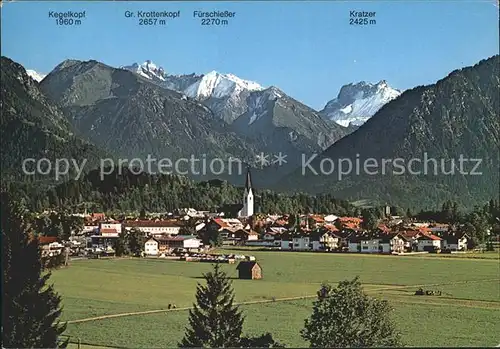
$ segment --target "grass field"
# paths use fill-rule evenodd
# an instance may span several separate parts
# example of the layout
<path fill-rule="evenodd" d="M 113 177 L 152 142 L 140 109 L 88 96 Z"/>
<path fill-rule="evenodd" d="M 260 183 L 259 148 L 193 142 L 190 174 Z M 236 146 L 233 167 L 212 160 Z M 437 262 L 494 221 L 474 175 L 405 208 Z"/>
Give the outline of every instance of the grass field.
<path fill-rule="evenodd" d="M 500 291 L 499 287 L 500 273 L 498 259 L 488 259 L 384 256 L 372 255 L 301 253 L 291 252 L 252 252 L 262 266 L 264 278 L 260 280 L 237 280 L 236 265 L 224 265 L 224 269 L 233 280 L 237 303 L 243 303 L 242 308 L 246 315 L 245 332 L 257 334 L 269 331 L 275 338 L 289 346 L 306 346 L 299 334 L 305 320 L 311 314 L 313 297 L 323 281 L 333 283 L 359 275 L 367 293 L 390 301 L 394 309 L 394 316 L 408 346 L 495 346 L 500 344 Z M 87 345 L 80 348 L 90 349 L 92 345 L 129 348 L 152 347 L 174 347 L 182 337 L 187 323 L 188 309 L 193 303 L 196 284 L 203 281 L 202 274 L 211 268 L 211 264 L 147 259 L 75 260 L 69 268 L 55 271 L 52 278 L 57 290 L 63 297 L 64 310 L 63 319 L 69 321 L 67 334 Z M 431 289 L 439 289 L 444 293 L 442 297 L 413 296 L 419 285 L 427 285 Z M 93 319 L 94 317 L 147 311 L 151 313 Z M 177 310 L 163 311 L 170 303 L 176 303 Z"/>
<path fill-rule="evenodd" d="M 423 255 L 410 255 L 415 257 L 434 258 L 461 258 L 484 259 L 500 259 L 500 250 L 495 251 L 475 252 L 459 253 L 449 254 L 443 253 L 437 254 L 431 253 Z"/>

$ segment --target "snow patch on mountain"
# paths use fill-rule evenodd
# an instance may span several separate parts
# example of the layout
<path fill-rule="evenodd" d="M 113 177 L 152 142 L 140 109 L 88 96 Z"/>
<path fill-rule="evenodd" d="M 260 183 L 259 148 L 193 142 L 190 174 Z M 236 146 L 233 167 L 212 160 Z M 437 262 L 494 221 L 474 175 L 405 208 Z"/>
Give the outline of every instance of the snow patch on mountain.
<path fill-rule="evenodd" d="M 208 98 L 222 98 L 230 96 L 234 94 L 238 94 L 244 91 L 256 91 L 264 89 L 256 82 L 244 80 L 232 74 L 222 74 L 216 71 L 212 71 L 204 75 L 198 81 L 187 88 L 184 92 L 190 97 L 200 99 L 202 100 Z"/>
<path fill-rule="evenodd" d="M 148 79 L 158 81 L 165 81 L 166 74 L 165 70 L 161 67 L 154 64 L 150 59 L 141 64 L 135 63 L 129 66 L 124 66 L 120 69 L 126 69 L 136 73 Z"/>
<path fill-rule="evenodd" d="M 45 79 L 46 74 L 42 74 L 37 72 L 34 70 L 26 70 L 26 72 L 28 75 L 29 76 L 38 82 L 42 81 L 43 79 L 44 77 Z"/>
<path fill-rule="evenodd" d="M 185 94 L 189 97 L 201 100 L 209 98 L 223 98 L 240 93 L 244 91 L 259 91 L 264 89 L 262 86 L 255 82 L 242 79 L 232 74 L 223 74 L 216 71 L 212 71 L 203 75 L 189 74 L 191 75 L 168 75 L 163 68 L 158 66 L 148 59 L 147 61 L 141 64 L 134 63 L 133 65 L 120 67 L 134 72 L 146 78 L 160 82 L 163 87 L 177 91 Z"/>
<path fill-rule="evenodd" d="M 251 115 L 248 124 L 249 126 L 267 114 L 269 110 L 269 101 L 274 102 L 283 97 L 283 94 L 275 87 L 273 86 L 265 90 L 257 91 L 250 95 L 247 101 L 248 105 L 248 111 Z"/>
<path fill-rule="evenodd" d="M 385 104 L 398 97 L 402 92 L 389 86 L 385 80 L 383 80 L 376 84 L 372 84 L 363 81 L 356 84 L 350 84 L 342 87 L 337 97 L 327 103 L 325 107 L 320 113 L 325 119 L 332 120 L 345 127 L 351 124 L 358 126 L 364 123 L 378 111 Z"/>
<path fill-rule="evenodd" d="M 216 115 L 228 123 L 232 123 L 236 118 L 248 111 L 247 99 L 251 93 L 266 89 L 256 82 L 242 79 L 232 74 L 226 74 L 215 71 L 200 75 L 195 73 L 187 75 L 179 75 L 167 74 L 163 68 L 157 66 L 149 60 L 142 64 L 136 64 L 120 67 L 129 70 L 151 80 L 155 83 L 164 88 L 176 91 L 182 94 L 188 98 L 196 99 L 208 107 Z"/>

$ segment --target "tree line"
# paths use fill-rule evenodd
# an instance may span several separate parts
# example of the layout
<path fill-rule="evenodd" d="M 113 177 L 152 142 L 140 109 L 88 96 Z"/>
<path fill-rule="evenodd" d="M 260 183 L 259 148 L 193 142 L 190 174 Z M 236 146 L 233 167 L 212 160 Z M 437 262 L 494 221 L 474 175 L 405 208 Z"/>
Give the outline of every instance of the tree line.
<path fill-rule="evenodd" d="M 42 211 L 46 209 L 59 209 L 64 208 L 80 212 L 87 211 L 116 213 L 129 212 L 138 212 L 143 209 L 152 212 L 170 212 L 183 207 L 192 207 L 201 210 L 215 211 L 220 207 L 226 204 L 238 204 L 242 202 L 243 188 L 236 187 L 225 181 L 215 180 L 200 182 L 195 182 L 185 177 L 176 175 L 154 175 L 146 173 L 134 174 L 128 168 L 116 169 L 109 174 L 101 178 L 99 170 L 93 170 L 79 180 L 70 180 L 55 186 L 44 189 L 37 187 L 35 183 L 11 183 L 5 184 L 8 191 L 15 194 L 21 199 L 34 211 Z M 301 193 L 293 194 L 283 194 L 274 192 L 270 190 L 256 190 L 256 208 L 258 212 L 276 214 L 294 212 L 311 213 L 309 212 L 324 213 L 338 212 L 343 215 L 352 214 L 354 209 L 347 201 L 338 199 L 329 194 L 315 196 Z"/>

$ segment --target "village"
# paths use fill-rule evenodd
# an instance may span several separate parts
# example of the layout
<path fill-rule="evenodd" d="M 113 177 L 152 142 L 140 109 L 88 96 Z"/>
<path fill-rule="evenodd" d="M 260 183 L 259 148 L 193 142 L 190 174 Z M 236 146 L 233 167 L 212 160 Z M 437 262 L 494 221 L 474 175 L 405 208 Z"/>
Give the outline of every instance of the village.
<path fill-rule="evenodd" d="M 73 233 L 69 241 L 59 241 L 54 237 L 41 237 L 40 242 L 46 255 L 56 255 L 61 253 L 64 247 L 69 247 L 70 255 L 96 258 L 113 255 L 117 240 L 124 234 L 133 233 L 140 236 L 141 257 L 180 259 L 187 261 L 218 261 L 231 262 L 238 259 L 253 262 L 252 256 L 223 256 L 210 254 L 214 247 L 231 247 L 285 251 L 304 251 L 334 253 L 370 253 L 400 255 L 420 253 L 455 253 L 464 252 L 471 248 L 471 237 L 449 225 L 436 222 L 428 222 L 391 215 L 390 207 L 386 207 L 385 218 L 373 229 L 363 228 L 363 219 L 359 217 L 347 217 L 330 214 L 290 214 L 284 215 L 254 214 L 252 185 L 250 173 L 248 171 L 242 204 L 228 205 L 226 211 L 216 212 L 198 211 L 192 208 L 180 209 L 175 212 L 163 213 L 150 213 L 141 217 L 123 217 L 119 219 L 107 216 L 103 213 L 74 214 L 84 219 L 83 230 Z"/>
<path fill-rule="evenodd" d="M 167 255 L 179 250 L 200 252 L 211 247 L 203 244 L 203 236 L 209 232 L 218 235 L 222 240 L 222 246 L 243 246 L 260 247 L 273 250 L 290 251 L 345 252 L 354 253 L 385 253 L 400 254 L 416 252 L 427 253 L 467 251 L 471 239 L 464 233 L 456 233 L 446 224 L 423 222 L 405 222 L 397 217 L 392 217 L 378 226 L 375 231 L 367 231 L 361 228 L 362 219 L 357 217 L 338 217 L 334 215 L 301 215 L 296 217 L 299 222 L 299 227 L 287 228 L 291 215 L 278 216 L 268 215 L 256 222 L 259 232 L 246 219 L 217 217 L 211 218 L 200 218 L 195 227 L 195 235 L 180 234 L 188 221 L 194 218 L 188 214 L 189 218 L 179 217 L 168 219 L 135 220 L 119 222 L 96 212 L 87 217 L 83 231 L 72 237 L 72 246 L 84 246 L 84 250 L 96 252 L 112 250 L 115 241 L 123 231 L 135 230 L 142 232 L 146 241 L 143 248 L 144 256 L 156 256 Z M 41 240 L 41 244 L 50 244 L 51 249 L 60 249 L 63 245 L 54 238 L 45 237 Z"/>

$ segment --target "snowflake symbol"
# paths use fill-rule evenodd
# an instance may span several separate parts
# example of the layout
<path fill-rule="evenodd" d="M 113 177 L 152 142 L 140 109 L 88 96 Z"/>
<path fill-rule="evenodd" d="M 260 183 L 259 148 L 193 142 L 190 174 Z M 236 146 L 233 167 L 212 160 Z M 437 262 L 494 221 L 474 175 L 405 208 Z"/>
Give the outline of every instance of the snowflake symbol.
<path fill-rule="evenodd" d="M 259 165 L 262 167 L 269 165 L 270 162 L 268 158 L 269 158 L 269 155 L 265 154 L 262 151 L 260 154 L 256 156 L 256 162 L 261 164 Z"/>
<path fill-rule="evenodd" d="M 286 159 L 287 155 L 282 153 L 283 152 L 279 152 L 278 155 L 274 155 L 275 161 L 274 159 L 273 164 L 278 164 L 278 166 L 282 166 L 282 165 L 287 163 Z"/>

